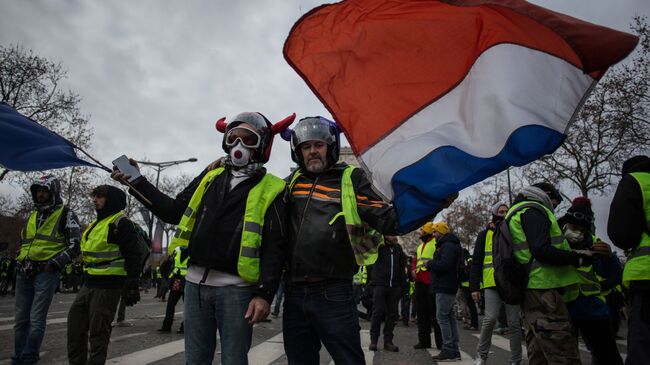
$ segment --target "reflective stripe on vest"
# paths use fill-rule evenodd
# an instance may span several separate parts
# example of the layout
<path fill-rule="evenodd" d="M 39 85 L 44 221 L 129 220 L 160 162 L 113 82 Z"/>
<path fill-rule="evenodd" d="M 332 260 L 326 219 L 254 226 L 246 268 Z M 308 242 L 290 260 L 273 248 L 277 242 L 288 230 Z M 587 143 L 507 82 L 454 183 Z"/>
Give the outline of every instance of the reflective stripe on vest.
<path fill-rule="evenodd" d="M 623 286 L 629 288 L 630 281 L 645 280 L 650 280 L 650 236 L 648 232 L 649 227 L 643 230 L 639 244 L 636 248 L 632 250 L 624 267 L 623 278 Z M 642 197 L 643 207 L 646 223 L 650 222 L 650 173 L 638 172 L 630 174 L 639 184 Z"/>
<path fill-rule="evenodd" d="M 337 213 L 328 223 L 332 225 L 340 216 L 344 217 L 349 240 L 352 248 L 357 265 L 361 266 L 374 264 L 378 256 L 378 248 L 384 243 L 382 235 L 362 221 L 358 213 L 356 195 L 352 181 L 351 176 L 355 166 L 347 166 L 343 171 L 341 183 L 341 204 L 342 212 Z M 298 178 L 302 174 L 300 168 L 294 172 L 288 189 L 291 191 Z"/>
<path fill-rule="evenodd" d="M 540 203 L 529 201 L 524 201 L 512 206 L 507 214 L 510 216 L 511 212 L 515 212 L 509 222 L 509 229 L 511 233 L 513 241 L 513 248 L 514 254 L 518 262 L 522 264 L 528 264 L 532 259 L 532 263 L 527 287 L 531 289 L 562 289 L 562 296 L 565 302 L 572 301 L 576 299 L 579 293 L 579 284 L 581 280 L 576 268 L 571 265 L 546 265 L 532 258 L 532 254 L 527 246 L 527 240 L 521 224 L 521 216 L 534 205 L 541 207 L 546 214 L 551 224 L 549 235 L 550 234 L 552 245 L 557 249 L 566 251 L 570 251 L 570 247 L 568 243 L 564 238 L 561 230 L 552 212 Z"/>
<path fill-rule="evenodd" d="M 255 283 L 259 280 L 260 266 L 259 249 L 261 245 L 265 213 L 277 196 L 284 190 L 285 182 L 276 176 L 267 173 L 249 192 L 246 202 L 246 206 L 243 218 L 242 233 L 237 267 L 239 276 L 246 281 Z M 208 188 L 217 176 L 224 172 L 225 168 L 218 168 L 206 173 L 191 198 L 187 208 L 179 223 L 177 233 L 170 244 L 168 249 L 171 253 L 178 246 L 188 246 L 201 201 Z"/>
<path fill-rule="evenodd" d="M 186 257 L 182 262 L 181 259 L 181 247 L 176 247 L 175 252 L 176 252 L 174 258 L 174 266 L 168 278 L 172 278 L 176 275 L 186 276 L 187 272 L 187 265 L 189 257 L 190 256 L 186 256 Z"/>
<path fill-rule="evenodd" d="M 493 259 L 492 252 L 493 238 L 494 230 L 488 229 L 486 233 L 485 242 L 485 253 L 483 265 L 482 279 L 481 288 L 490 288 L 496 286 L 494 276 Z"/>
<path fill-rule="evenodd" d="M 33 211 L 29 218 L 26 226 L 22 233 L 22 237 L 20 252 L 17 258 L 21 262 L 28 256 L 30 260 L 37 261 L 45 261 L 50 259 L 66 248 L 65 238 L 59 231 L 60 224 L 62 219 L 68 219 L 62 215 L 65 206 L 61 206 L 53 211 L 40 227 L 36 227 L 38 211 Z"/>
<path fill-rule="evenodd" d="M 580 282 L 579 289 L 581 294 L 586 297 L 594 296 L 598 296 L 603 302 L 605 299 L 601 292 L 600 280 L 594 269 L 592 265 L 588 265 L 586 266 L 582 266 L 578 268 L 578 272 L 580 276 L 581 281 Z"/>
<path fill-rule="evenodd" d="M 421 243 L 418 247 L 416 252 L 417 256 L 416 267 L 416 273 L 423 271 L 427 271 L 425 264 L 429 260 L 433 259 L 435 252 L 436 241 L 432 238 L 431 240 L 426 243 Z M 424 246 L 424 251 L 422 250 Z"/>
<path fill-rule="evenodd" d="M 367 271 L 366 266 L 360 266 L 358 271 L 353 277 L 353 283 L 357 285 L 361 285 L 366 284 L 367 280 Z"/>
<path fill-rule="evenodd" d="M 90 275 L 99 276 L 103 275 L 126 276 L 126 272 L 124 268 L 124 260 L 117 244 L 108 242 L 109 231 L 111 223 L 113 223 L 119 218 L 125 215 L 121 211 L 99 221 L 95 221 L 90 224 L 82 236 L 81 247 L 83 261 L 85 262 L 84 271 Z"/>

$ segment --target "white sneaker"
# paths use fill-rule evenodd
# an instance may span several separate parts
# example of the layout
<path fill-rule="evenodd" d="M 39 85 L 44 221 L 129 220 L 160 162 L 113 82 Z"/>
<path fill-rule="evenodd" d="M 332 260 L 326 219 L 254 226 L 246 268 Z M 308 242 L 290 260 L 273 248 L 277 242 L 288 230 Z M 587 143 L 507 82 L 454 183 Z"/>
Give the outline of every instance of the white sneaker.
<path fill-rule="evenodd" d="M 479 357 L 476 358 L 473 364 L 474 365 L 486 365 L 487 363 L 487 359 L 484 359 L 479 356 Z"/>

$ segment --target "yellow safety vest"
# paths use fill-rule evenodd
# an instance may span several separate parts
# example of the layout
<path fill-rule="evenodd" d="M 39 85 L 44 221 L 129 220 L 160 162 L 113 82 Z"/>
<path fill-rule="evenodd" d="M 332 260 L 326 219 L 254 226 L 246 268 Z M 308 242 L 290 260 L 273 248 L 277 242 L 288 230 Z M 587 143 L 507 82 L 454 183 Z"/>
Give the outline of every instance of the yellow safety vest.
<path fill-rule="evenodd" d="M 509 222 L 509 229 L 511 233 L 513 241 L 513 248 L 515 256 L 518 262 L 522 264 L 528 264 L 532 259 L 527 288 L 532 289 L 561 289 L 564 302 L 569 302 L 575 300 L 579 293 L 579 284 L 581 280 L 577 269 L 571 265 L 548 265 L 534 259 L 530 251 L 528 242 L 521 224 L 521 215 L 532 206 L 536 205 L 540 207 L 546 212 L 547 216 L 551 223 L 550 232 L 551 243 L 555 248 L 566 251 L 570 251 L 570 246 L 564 237 L 555 217 L 551 211 L 540 203 L 529 201 L 525 201 L 514 205 L 510 209 L 508 213 L 516 211 Z"/>
<path fill-rule="evenodd" d="M 494 230 L 488 229 L 486 233 L 485 242 L 485 252 L 482 275 L 482 279 L 481 288 L 487 288 L 496 287 L 494 275 L 493 259 L 492 252 L 493 238 Z"/>
<path fill-rule="evenodd" d="M 418 247 L 416 251 L 417 256 L 416 257 L 417 261 L 416 262 L 416 273 L 419 273 L 421 271 L 428 271 L 425 265 L 427 261 L 433 259 L 435 252 L 436 241 L 433 237 L 431 240 L 426 243 L 421 243 Z"/>
<path fill-rule="evenodd" d="M 249 282 L 258 282 L 260 273 L 260 262 L 259 253 L 261 244 L 265 213 L 277 196 L 284 190 L 285 182 L 276 176 L 267 173 L 249 192 L 246 202 L 238 262 L 238 273 L 241 278 Z M 168 250 L 172 250 L 179 246 L 188 246 L 197 215 L 203 196 L 216 177 L 226 170 L 223 168 L 218 168 L 206 173 L 190 200 L 178 226 L 178 231 L 169 246 Z"/>
<path fill-rule="evenodd" d="M 353 277 L 353 282 L 354 284 L 359 285 L 366 284 L 367 280 L 367 271 L 366 266 L 360 266 L 358 271 Z"/>
<path fill-rule="evenodd" d="M 173 278 L 176 275 L 186 276 L 187 272 L 187 265 L 189 257 L 189 255 L 185 257 L 185 259 L 181 261 L 181 250 L 180 246 L 175 248 L 176 253 L 174 257 L 174 267 L 169 276 L 169 278 Z"/>
<path fill-rule="evenodd" d="M 348 235 L 350 241 L 357 265 L 362 266 L 372 265 L 376 262 L 378 255 L 378 248 L 384 244 L 383 235 L 371 228 L 363 222 L 358 214 L 356 196 L 352 182 L 351 175 L 355 167 L 350 165 L 346 167 L 343 172 L 341 184 L 341 200 L 342 212 L 337 213 L 329 222 L 330 227 L 342 215 L 345 221 Z M 291 191 L 298 178 L 302 173 L 299 168 L 294 173 L 289 185 L 289 190 Z"/>
<path fill-rule="evenodd" d="M 65 206 L 60 206 L 42 223 L 40 227 L 36 227 L 38 211 L 33 211 L 28 220 L 26 227 L 21 233 L 21 245 L 19 254 L 17 258 L 21 262 L 27 257 L 33 261 L 45 261 L 50 259 L 66 248 L 65 238 L 59 231 L 60 224 L 62 219 L 68 219 L 62 214 Z"/>
<path fill-rule="evenodd" d="M 84 272 L 96 276 L 103 275 L 126 276 L 126 272 L 124 268 L 125 261 L 121 254 L 118 244 L 108 242 L 109 229 L 111 224 L 124 215 L 121 211 L 99 221 L 93 221 L 85 231 L 82 237 L 81 246 L 82 258 L 85 263 Z"/>
<path fill-rule="evenodd" d="M 630 281 L 650 280 L 650 236 L 646 228 L 642 233 L 640 242 L 638 246 L 632 250 L 627 259 L 623 273 L 623 286 L 629 288 Z M 650 173 L 638 172 L 629 174 L 639 183 L 643 201 L 643 206 L 646 222 L 650 222 Z"/>

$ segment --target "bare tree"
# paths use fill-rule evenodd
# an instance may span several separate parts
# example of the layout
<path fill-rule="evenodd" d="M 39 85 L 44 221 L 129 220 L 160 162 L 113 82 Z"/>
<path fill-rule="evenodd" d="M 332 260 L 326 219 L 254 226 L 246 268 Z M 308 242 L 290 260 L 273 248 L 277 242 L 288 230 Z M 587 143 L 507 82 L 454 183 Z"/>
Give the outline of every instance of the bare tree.
<path fill-rule="evenodd" d="M 82 115 L 79 108 L 80 96 L 69 90 L 62 90 L 60 84 L 68 77 L 61 65 L 34 54 L 33 50 L 26 50 L 20 45 L 11 45 L 7 47 L 0 45 L 0 96 L 2 100 L 23 114 L 82 148 L 87 149 L 91 146 L 93 133 L 86 116 Z M 48 171 L 59 179 L 62 186 L 62 197 L 78 214 L 82 223 L 87 223 L 95 216 L 88 195 L 98 177 L 94 168 L 76 168 Z M 7 175 L 7 180 L 22 186 L 24 193 L 17 201 L 19 214 L 27 214 L 31 209 L 32 203 L 29 190 L 32 181 L 44 172 L 12 172 Z"/>
<path fill-rule="evenodd" d="M 650 121 L 648 113 L 650 109 L 650 31 L 645 17 L 635 17 L 631 28 L 640 37 L 640 42 L 630 62 L 619 65 L 610 70 L 595 88 L 591 96 L 586 102 L 573 125 L 568 129 L 566 140 L 558 150 L 526 167 L 527 174 L 533 180 L 545 180 L 564 183 L 572 186 L 579 190 L 584 197 L 592 193 L 603 194 L 612 188 L 623 162 L 632 155 L 647 152 L 650 141 Z"/>

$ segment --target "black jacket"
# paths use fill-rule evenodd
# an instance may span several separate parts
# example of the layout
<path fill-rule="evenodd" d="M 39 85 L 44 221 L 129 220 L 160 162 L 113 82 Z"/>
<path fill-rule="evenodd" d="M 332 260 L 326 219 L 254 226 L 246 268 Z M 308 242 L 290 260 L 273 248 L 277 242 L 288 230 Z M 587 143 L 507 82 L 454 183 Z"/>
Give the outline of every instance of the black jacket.
<path fill-rule="evenodd" d="M 238 275 L 237 264 L 239 255 L 244 212 L 248 193 L 262 178 L 263 174 L 246 179 L 235 186 L 232 190 L 228 191 L 231 175 L 228 170 L 216 177 L 205 193 L 199 206 L 195 224 L 188 246 L 189 255 L 188 266 L 196 265 Z M 260 252 L 260 277 L 256 294 L 271 302 L 278 286 L 286 250 L 286 234 L 285 203 L 281 192 L 268 209 L 265 215 Z M 154 204 L 152 205 L 143 202 L 137 194 L 131 193 L 163 221 L 173 224 L 178 224 L 194 192 L 207 172 L 205 170 L 173 199 L 161 192 L 143 178 L 136 182 L 136 188 Z"/>
<path fill-rule="evenodd" d="M 459 268 L 461 268 L 464 258 L 462 248 L 460 244 L 460 240 L 452 233 L 448 233 L 437 240 L 436 249 L 433 259 L 427 262 L 426 267 L 430 271 L 431 279 L 431 285 L 434 293 L 456 294 L 460 283 L 458 275 Z"/>
<path fill-rule="evenodd" d="M 121 255 L 125 261 L 125 270 L 128 276 L 98 275 L 91 275 L 84 272 L 84 285 L 90 288 L 113 289 L 118 289 L 123 287 L 126 277 L 137 279 L 140 275 L 140 265 L 139 261 L 140 257 L 137 247 L 137 234 L 134 227 L 134 223 L 127 218 L 123 218 L 119 220 L 117 227 L 112 222 L 109 226 L 107 241 L 118 245 Z M 107 186 L 108 190 L 105 206 L 103 209 L 97 211 L 97 217 L 95 224 L 108 217 L 126 208 L 126 197 L 124 191 L 112 186 Z M 94 228 L 93 224 L 83 235 L 87 237 Z"/>
<path fill-rule="evenodd" d="M 303 171 L 287 198 L 289 215 L 289 236 L 290 252 L 289 259 L 290 265 L 289 270 L 291 281 L 304 281 L 310 279 L 351 279 L 356 271 L 356 264 L 347 232 L 344 217 L 340 215 L 330 226 L 330 221 L 343 210 L 340 201 L 342 173 L 348 164 L 340 163 L 318 175 Z M 382 234 L 395 234 L 397 220 L 393 207 L 382 201 L 373 190 L 362 169 L 355 169 L 351 177 L 357 199 L 358 212 L 362 220 Z"/>
<path fill-rule="evenodd" d="M 371 285 L 391 287 L 399 287 L 403 286 L 406 280 L 405 278 L 406 264 L 406 257 L 400 245 L 398 244 L 384 244 L 379 248 L 377 261 L 372 265 L 368 267 L 368 281 Z"/>

